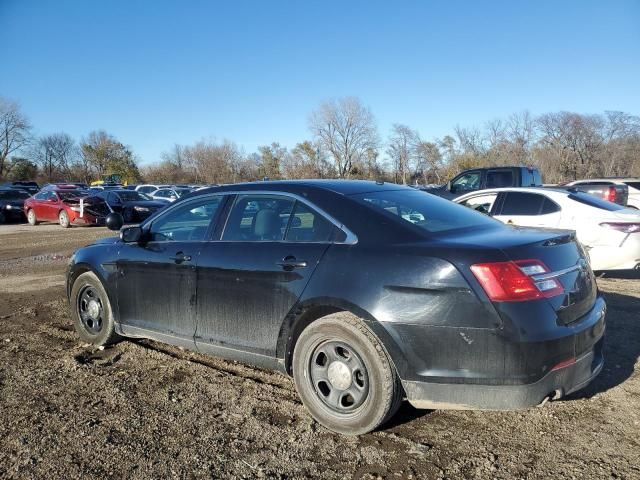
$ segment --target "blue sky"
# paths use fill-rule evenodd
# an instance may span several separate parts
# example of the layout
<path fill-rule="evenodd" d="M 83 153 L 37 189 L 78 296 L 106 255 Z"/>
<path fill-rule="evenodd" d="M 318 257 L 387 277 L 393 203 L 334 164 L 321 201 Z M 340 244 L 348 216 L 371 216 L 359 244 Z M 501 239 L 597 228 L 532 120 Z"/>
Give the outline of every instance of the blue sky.
<path fill-rule="evenodd" d="M 640 1 L 408 1 L 291 1 L 62 1 L 0 0 L 0 95 L 19 101 L 39 134 L 63 131 L 79 138 L 94 129 L 106 129 L 132 148 L 144 163 L 155 161 L 175 143 L 187 144 L 205 138 L 234 140 L 248 152 L 274 141 L 290 147 L 310 136 L 306 125 L 309 114 L 324 98 L 357 96 L 374 111 L 383 138 L 393 123 L 404 123 L 418 130 L 426 140 L 450 133 L 455 125 L 472 126 L 528 108 L 533 114 L 563 110 L 591 113 L 618 110 L 640 115 Z"/>

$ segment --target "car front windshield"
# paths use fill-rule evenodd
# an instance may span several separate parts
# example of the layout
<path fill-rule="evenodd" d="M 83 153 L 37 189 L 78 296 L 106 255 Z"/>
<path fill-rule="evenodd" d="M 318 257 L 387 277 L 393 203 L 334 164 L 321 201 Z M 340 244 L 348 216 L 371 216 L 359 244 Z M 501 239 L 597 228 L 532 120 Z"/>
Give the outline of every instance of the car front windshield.
<path fill-rule="evenodd" d="M 375 209 L 405 221 L 432 233 L 448 231 L 463 228 L 470 228 L 482 226 L 494 227 L 501 224 L 495 220 L 487 216 L 465 207 L 425 192 L 413 190 L 394 190 L 390 191 L 379 191 L 353 195 L 360 201 Z"/>
<path fill-rule="evenodd" d="M 72 200 L 76 200 L 83 196 L 83 192 L 76 190 L 71 190 L 67 191 L 59 191 L 57 192 L 59 196 L 63 201 Z"/>
<path fill-rule="evenodd" d="M 19 190 L 2 190 L 0 193 L 0 200 L 20 200 L 29 198 L 31 196 L 27 192 Z"/>

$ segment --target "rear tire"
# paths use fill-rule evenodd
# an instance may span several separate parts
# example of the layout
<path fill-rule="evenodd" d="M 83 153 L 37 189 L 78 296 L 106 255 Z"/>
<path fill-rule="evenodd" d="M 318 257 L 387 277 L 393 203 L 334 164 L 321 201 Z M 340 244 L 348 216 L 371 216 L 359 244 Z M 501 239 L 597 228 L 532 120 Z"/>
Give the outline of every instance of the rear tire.
<path fill-rule="evenodd" d="M 34 226 L 38 224 L 38 221 L 34 210 L 33 209 L 29 209 L 27 213 L 27 219 L 28 223 L 32 226 Z"/>
<path fill-rule="evenodd" d="M 62 228 L 67 228 L 71 227 L 68 215 L 63 209 L 59 214 L 59 223 Z"/>
<path fill-rule="evenodd" d="M 101 282 L 93 272 L 87 272 L 78 276 L 71 289 L 70 300 L 71 314 L 75 329 L 82 341 L 98 346 L 108 345 L 118 342 L 121 338 L 115 331 L 115 325 L 112 311 L 108 296 Z"/>
<path fill-rule="evenodd" d="M 329 429 L 342 434 L 357 435 L 372 431 L 391 418 L 401 405 L 403 394 L 402 387 L 394 367 L 382 344 L 361 319 L 348 312 L 339 312 L 322 318 L 310 324 L 301 334 L 295 346 L 293 358 L 293 375 L 296 386 L 303 403 L 317 421 Z"/>

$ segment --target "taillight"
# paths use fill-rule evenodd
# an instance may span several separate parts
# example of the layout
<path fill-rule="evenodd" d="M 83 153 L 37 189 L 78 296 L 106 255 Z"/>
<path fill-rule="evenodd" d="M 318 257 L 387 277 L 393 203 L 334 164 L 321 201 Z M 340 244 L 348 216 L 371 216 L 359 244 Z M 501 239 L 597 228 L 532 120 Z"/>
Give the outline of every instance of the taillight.
<path fill-rule="evenodd" d="M 618 222 L 604 222 L 599 224 L 600 226 L 608 228 L 619 231 L 625 233 L 631 233 L 640 232 L 640 223 Z"/>
<path fill-rule="evenodd" d="M 617 195 L 616 188 L 613 186 L 609 186 L 605 194 L 605 200 L 612 202 L 615 202 Z"/>
<path fill-rule="evenodd" d="M 544 263 L 538 260 L 519 260 L 515 261 L 476 264 L 471 266 L 471 270 L 476 278 L 492 301 L 523 301 L 555 296 L 564 293 L 564 289 L 556 278 L 543 279 L 537 280 L 533 276 L 550 272 Z"/>

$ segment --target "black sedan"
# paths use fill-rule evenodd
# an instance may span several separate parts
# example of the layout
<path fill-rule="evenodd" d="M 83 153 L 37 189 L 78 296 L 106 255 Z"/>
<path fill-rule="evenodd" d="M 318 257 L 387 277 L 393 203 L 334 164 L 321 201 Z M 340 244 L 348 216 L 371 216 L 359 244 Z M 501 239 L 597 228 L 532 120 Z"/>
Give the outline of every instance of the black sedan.
<path fill-rule="evenodd" d="M 142 221 L 167 205 L 166 202 L 155 200 L 149 196 L 140 192 L 124 189 L 123 187 L 120 189 L 108 189 L 96 191 L 95 195 L 105 200 L 112 210 L 122 215 L 126 223 L 133 223 Z"/>
<path fill-rule="evenodd" d="M 0 224 L 13 220 L 14 221 L 23 221 L 26 219 L 23 208 L 24 206 L 24 201 L 30 197 L 30 194 L 25 190 L 13 188 L 4 188 L 0 187 Z"/>
<path fill-rule="evenodd" d="M 119 237 L 100 240 L 74 253 L 68 274 L 67 289 L 74 323 L 81 340 L 102 346 L 125 337 L 149 338 L 291 374 L 304 404 L 319 422 L 335 431 L 347 434 L 367 433 L 391 418 L 404 398 L 417 408 L 513 409 L 533 406 L 578 390 L 591 381 L 603 367 L 602 347 L 605 324 L 605 304 L 598 291 L 587 257 L 572 232 L 516 228 L 440 198 L 404 186 L 362 181 L 289 181 L 229 185 L 201 190 L 174 203 L 141 225 L 122 229 Z M 113 214 L 108 222 L 118 229 L 122 222 Z"/>

